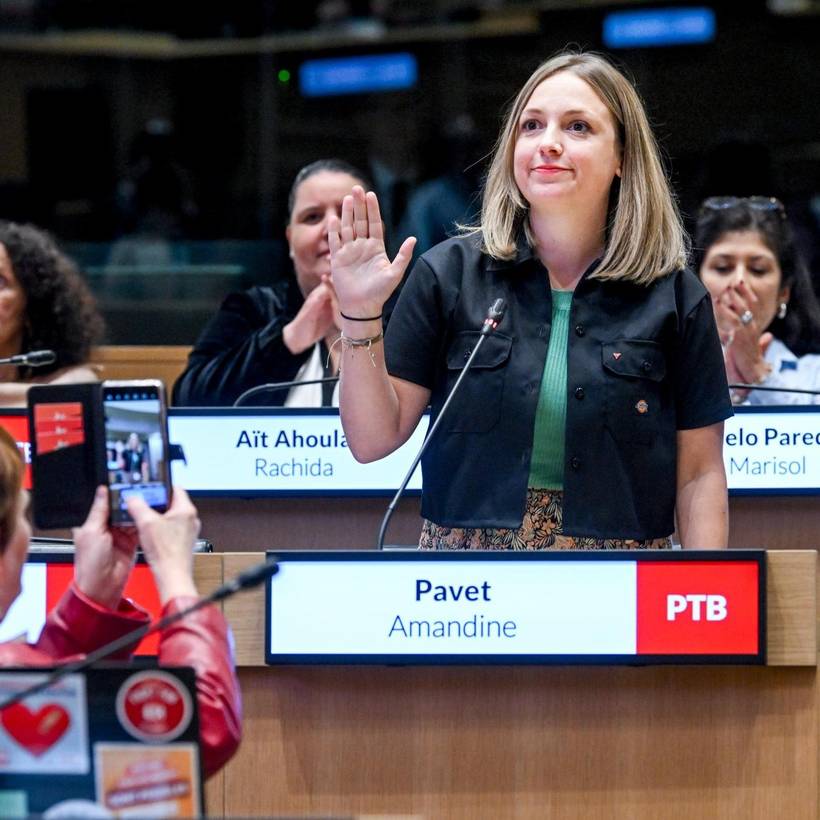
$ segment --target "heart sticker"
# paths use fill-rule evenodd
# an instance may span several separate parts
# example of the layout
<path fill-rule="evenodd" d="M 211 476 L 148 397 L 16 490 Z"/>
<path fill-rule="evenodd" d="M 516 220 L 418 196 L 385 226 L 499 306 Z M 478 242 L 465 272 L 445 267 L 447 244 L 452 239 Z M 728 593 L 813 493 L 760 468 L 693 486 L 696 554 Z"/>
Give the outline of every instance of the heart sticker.
<path fill-rule="evenodd" d="M 55 703 L 46 703 L 38 709 L 29 709 L 24 703 L 18 703 L 4 709 L 0 715 L 0 722 L 11 737 L 31 754 L 35 756 L 41 756 L 59 741 L 71 724 L 70 716 L 66 709 Z"/>

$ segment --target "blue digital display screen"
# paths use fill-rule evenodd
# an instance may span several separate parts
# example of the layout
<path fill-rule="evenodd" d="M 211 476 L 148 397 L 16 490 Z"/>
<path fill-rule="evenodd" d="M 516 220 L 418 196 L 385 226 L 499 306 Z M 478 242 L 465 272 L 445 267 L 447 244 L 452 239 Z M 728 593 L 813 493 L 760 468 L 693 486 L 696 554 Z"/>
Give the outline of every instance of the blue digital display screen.
<path fill-rule="evenodd" d="M 359 56 L 305 61 L 299 68 L 299 82 L 302 95 L 309 97 L 393 91 L 411 88 L 416 84 L 418 77 L 418 68 L 416 59 L 411 53 L 401 53 Z"/>
<path fill-rule="evenodd" d="M 647 10 L 614 12 L 605 16 L 603 26 L 603 43 L 610 48 L 623 48 L 686 45 L 710 42 L 715 39 L 716 23 L 714 10 L 704 7 Z"/>

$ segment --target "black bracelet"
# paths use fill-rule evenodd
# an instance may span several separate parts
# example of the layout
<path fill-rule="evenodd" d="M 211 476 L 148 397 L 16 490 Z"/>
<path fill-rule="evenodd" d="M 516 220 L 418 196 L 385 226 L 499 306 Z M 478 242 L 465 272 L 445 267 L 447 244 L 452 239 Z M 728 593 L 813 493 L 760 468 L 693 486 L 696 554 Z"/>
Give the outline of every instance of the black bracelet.
<path fill-rule="evenodd" d="M 378 320 L 382 318 L 383 314 L 380 313 L 379 315 L 372 317 L 355 317 L 349 316 L 339 311 L 342 318 L 347 320 L 363 322 L 374 321 Z"/>

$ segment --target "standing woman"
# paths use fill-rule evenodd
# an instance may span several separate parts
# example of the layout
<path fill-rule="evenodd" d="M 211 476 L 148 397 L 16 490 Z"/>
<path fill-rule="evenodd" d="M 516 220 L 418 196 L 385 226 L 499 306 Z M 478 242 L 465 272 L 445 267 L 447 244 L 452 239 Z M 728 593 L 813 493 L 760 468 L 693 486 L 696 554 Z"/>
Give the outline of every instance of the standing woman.
<path fill-rule="evenodd" d="M 25 406 L 28 388 L 33 384 L 97 381 L 97 376 L 88 363 L 93 345 L 100 341 L 103 324 L 92 295 L 72 261 L 61 252 L 49 235 L 33 226 L 0 221 L 0 358 L 7 358 L 21 353 L 44 349 L 54 350 L 56 357 L 55 363 L 34 369 L 9 365 L 0 366 L 0 407 Z"/>
<path fill-rule="evenodd" d="M 782 202 L 772 197 L 709 197 L 701 206 L 695 232 L 694 261 L 700 276 L 712 297 L 729 382 L 764 386 L 772 390 L 732 389 L 733 403 L 755 405 L 820 404 L 820 396 L 786 392 L 790 389 L 820 390 L 820 309 L 808 271 L 798 252 Z"/>
<path fill-rule="evenodd" d="M 466 235 L 440 244 L 420 258 L 402 291 L 383 347 L 379 314 L 411 257 L 414 239 L 406 239 L 392 263 L 385 255 L 377 198 L 357 187 L 330 228 L 332 277 L 342 316 L 343 346 L 341 412 L 349 447 L 359 460 L 371 461 L 392 452 L 409 437 L 429 402 L 434 419 L 477 340 L 488 307 L 500 296 L 508 306 L 499 330 L 486 340 L 424 459 L 422 548 L 495 549 L 666 547 L 675 525 L 684 548 L 725 548 L 727 540 L 727 490 L 722 456 L 723 422 L 732 412 L 709 293 L 685 266 L 687 244 L 641 101 L 631 83 L 601 55 L 561 54 L 538 67 L 517 95 L 498 141 L 486 183 L 480 225 Z"/>

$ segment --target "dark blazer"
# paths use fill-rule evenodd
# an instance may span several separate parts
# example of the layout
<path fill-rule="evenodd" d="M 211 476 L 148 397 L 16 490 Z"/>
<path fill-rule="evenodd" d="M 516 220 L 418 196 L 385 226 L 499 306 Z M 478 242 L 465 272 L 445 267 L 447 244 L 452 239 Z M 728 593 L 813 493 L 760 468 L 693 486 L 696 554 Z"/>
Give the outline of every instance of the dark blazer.
<path fill-rule="evenodd" d="M 248 389 L 261 384 L 294 380 L 301 365 L 311 356 L 312 348 L 295 355 L 288 350 L 282 339 L 282 330 L 294 317 L 304 301 L 298 288 L 291 280 L 286 280 L 273 287 L 256 287 L 229 295 L 204 330 L 189 357 L 187 368 L 173 386 L 173 404 L 177 406 L 231 406 L 239 395 Z M 258 396 L 253 403 L 282 406 L 289 392 L 282 390 Z"/>
<path fill-rule="evenodd" d="M 648 539 L 668 536 L 673 531 L 676 488 L 676 431 L 710 425 L 733 415 L 723 361 L 709 294 L 691 271 L 681 270 L 647 286 L 589 278 L 593 265 L 576 287 L 571 308 L 568 343 L 563 522 L 566 534 L 602 538 Z M 392 316 L 385 343 L 389 374 L 430 388 L 434 419 L 475 343 L 488 308 L 498 296 L 507 299 L 507 312 L 497 331 L 487 339 L 422 462 L 424 479 L 422 515 L 443 527 L 519 527 L 522 522 L 530 469 L 535 415 L 551 329 L 552 302 L 547 271 L 523 241 L 513 262 L 499 262 L 482 253 L 476 236 L 451 239 L 424 253 L 411 273 Z"/>

